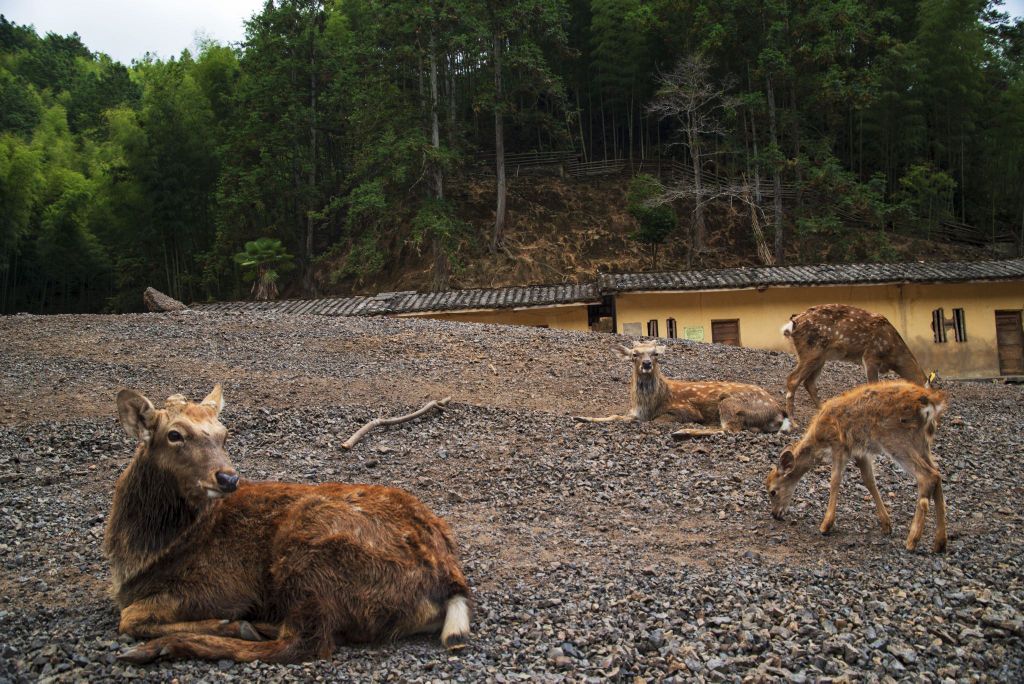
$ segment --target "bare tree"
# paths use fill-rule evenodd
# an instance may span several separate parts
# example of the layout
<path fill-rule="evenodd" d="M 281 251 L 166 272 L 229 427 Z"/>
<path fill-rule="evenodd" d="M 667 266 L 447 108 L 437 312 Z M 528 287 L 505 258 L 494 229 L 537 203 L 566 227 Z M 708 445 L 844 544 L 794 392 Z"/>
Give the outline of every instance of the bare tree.
<path fill-rule="evenodd" d="M 702 55 L 692 55 L 681 60 L 672 71 L 659 77 L 659 89 L 654 100 L 648 109 L 661 120 L 672 119 L 685 139 L 681 142 L 688 147 L 693 177 L 685 179 L 672 193 L 674 197 L 692 199 L 694 205 L 692 227 L 692 252 L 702 252 L 706 241 L 705 206 L 712 197 L 705 189 L 703 163 L 709 153 L 704 150 L 710 140 L 728 132 L 722 116 L 736 107 L 737 101 L 727 93 L 732 84 L 729 80 L 715 82 L 710 75 L 708 63 Z"/>

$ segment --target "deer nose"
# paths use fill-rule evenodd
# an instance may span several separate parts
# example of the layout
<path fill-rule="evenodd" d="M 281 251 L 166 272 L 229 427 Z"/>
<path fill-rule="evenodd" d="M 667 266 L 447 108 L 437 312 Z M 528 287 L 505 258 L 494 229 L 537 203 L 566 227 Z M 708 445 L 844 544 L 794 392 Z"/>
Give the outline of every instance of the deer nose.
<path fill-rule="evenodd" d="M 642 364 L 642 368 L 646 370 L 647 370 L 651 369 L 652 365 L 652 361 L 643 361 Z"/>
<path fill-rule="evenodd" d="M 239 477 L 238 475 L 231 472 L 223 471 L 216 472 L 216 481 L 222 493 L 230 493 L 236 490 Z"/>

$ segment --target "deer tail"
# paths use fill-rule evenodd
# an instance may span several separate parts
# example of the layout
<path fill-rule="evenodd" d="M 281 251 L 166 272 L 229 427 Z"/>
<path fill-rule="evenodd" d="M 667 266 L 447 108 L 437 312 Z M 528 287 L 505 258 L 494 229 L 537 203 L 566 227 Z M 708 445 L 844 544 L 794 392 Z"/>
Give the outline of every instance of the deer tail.
<path fill-rule="evenodd" d="M 791 320 L 782 327 L 780 331 L 785 337 L 791 337 L 793 332 L 795 328 L 795 321 L 791 319 Z"/>
<path fill-rule="evenodd" d="M 463 648 L 466 644 L 470 630 L 470 605 L 467 597 L 461 594 L 457 594 L 448 599 L 446 606 L 446 612 L 441 637 L 442 643 L 448 650 L 455 650 Z"/>

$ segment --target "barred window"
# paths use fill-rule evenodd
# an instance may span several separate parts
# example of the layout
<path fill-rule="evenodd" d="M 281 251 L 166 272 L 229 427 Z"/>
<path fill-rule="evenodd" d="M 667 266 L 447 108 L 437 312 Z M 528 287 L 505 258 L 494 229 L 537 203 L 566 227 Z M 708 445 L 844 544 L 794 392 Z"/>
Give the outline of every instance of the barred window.
<path fill-rule="evenodd" d="M 677 327 L 676 322 L 674 318 L 668 318 L 666 321 L 666 332 L 668 338 L 677 338 Z"/>
<path fill-rule="evenodd" d="M 648 321 L 647 326 L 647 335 L 651 337 L 658 337 L 659 332 L 658 329 L 658 323 L 657 319 L 653 319 Z"/>
<path fill-rule="evenodd" d="M 933 338 L 935 343 L 944 343 L 948 340 L 946 338 L 944 308 L 940 308 L 932 311 L 932 322 Z"/>
<path fill-rule="evenodd" d="M 946 319 L 943 307 L 932 311 L 932 322 L 933 338 L 935 343 L 944 343 L 948 341 L 947 332 L 947 328 L 952 328 L 955 341 L 959 343 L 966 342 L 967 338 L 965 318 L 965 313 L 963 308 L 953 308 L 953 319 Z"/>

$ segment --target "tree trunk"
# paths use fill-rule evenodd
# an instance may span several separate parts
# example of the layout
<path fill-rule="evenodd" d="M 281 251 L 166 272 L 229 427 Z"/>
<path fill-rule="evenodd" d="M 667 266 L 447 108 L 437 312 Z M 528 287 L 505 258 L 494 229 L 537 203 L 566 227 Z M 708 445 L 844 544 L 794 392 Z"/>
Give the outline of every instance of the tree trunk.
<path fill-rule="evenodd" d="M 775 233 L 774 238 L 775 261 L 776 265 L 784 265 L 785 261 L 784 250 L 785 246 L 783 229 L 784 225 L 784 220 L 782 204 L 780 171 L 777 163 L 773 163 L 773 179 L 774 229 Z M 769 112 L 769 129 L 770 141 L 777 154 L 779 150 L 776 125 L 776 108 L 771 78 L 770 74 L 766 78 L 766 90 Z"/>
<path fill-rule="evenodd" d="M 496 254 L 502 240 L 505 225 L 507 193 L 504 158 L 503 121 L 502 63 L 501 56 L 502 51 L 500 34 L 496 31 L 493 37 L 494 44 L 493 51 L 495 94 L 495 101 L 494 105 L 495 121 L 496 168 L 497 180 L 497 201 L 495 223 L 490 248 L 491 254 Z"/>
<path fill-rule="evenodd" d="M 317 182 L 318 141 L 317 132 L 317 100 L 316 53 L 315 43 L 316 31 L 314 26 L 310 32 L 310 122 L 309 126 L 310 136 L 310 150 L 309 195 L 311 199 L 315 196 L 315 190 Z M 306 231 L 304 249 L 305 270 L 303 277 L 303 287 L 307 294 L 313 296 L 317 294 L 315 282 L 313 277 L 314 265 L 314 235 L 315 227 L 312 206 L 308 206 L 306 214 Z M 316 21 L 315 11 L 312 21 Z"/>
<path fill-rule="evenodd" d="M 691 161 L 694 175 L 694 187 L 695 203 L 693 215 L 693 239 L 691 250 L 696 253 L 703 252 L 706 235 L 704 213 L 702 172 L 700 143 L 698 138 L 699 133 L 692 125 L 687 128 L 687 133 L 690 150 Z"/>
<path fill-rule="evenodd" d="M 438 107 L 438 81 L 435 36 L 432 29 L 429 38 L 430 82 L 431 124 L 431 142 L 435 152 L 440 150 L 440 141 Z M 434 260 L 432 280 L 433 289 L 437 291 L 446 289 L 448 284 L 449 266 L 446 250 L 446 246 L 443 242 L 443 237 L 435 232 L 431 237 Z M 435 198 L 440 202 L 444 199 L 443 180 L 443 172 L 436 158 L 432 166 Z"/>

